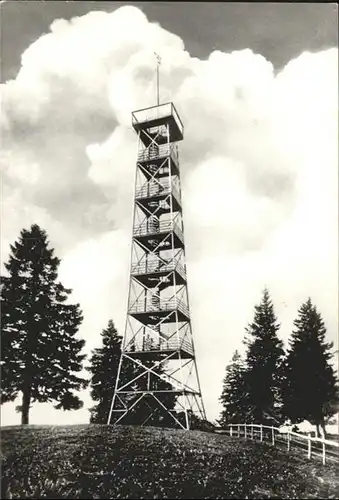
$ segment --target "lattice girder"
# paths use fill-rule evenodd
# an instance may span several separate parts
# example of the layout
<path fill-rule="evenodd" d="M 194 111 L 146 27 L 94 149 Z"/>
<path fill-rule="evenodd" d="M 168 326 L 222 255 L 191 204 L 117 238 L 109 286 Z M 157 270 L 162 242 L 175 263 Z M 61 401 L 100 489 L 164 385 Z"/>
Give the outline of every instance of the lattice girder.
<path fill-rule="evenodd" d="M 178 147 L 174 140 L 182 140 L 183 128 L 174 106 L 170 104 L 135 112 L 133 126 L 138 133 L 138 148 L 136 168 L 129 296 L 125 331 L 121 357 L 108 422 L 121 423 L 138 423 L 142 425 L 155 425 L 158 418 L 161 426 L 172 423 L 186 429 L 190 428 L 190 420 L 194 414 L 201 419 L 206 418 L 202 399 L 193 343 L 188 296 L 181 198 L 181 188 Z M 152 116 L 151 122 L 143 119 L 149 111 Z M 171 111 L 168 116 L 163 115 L 166 109 Z M 155 116 L 161 112 L 161 118 Z"/>

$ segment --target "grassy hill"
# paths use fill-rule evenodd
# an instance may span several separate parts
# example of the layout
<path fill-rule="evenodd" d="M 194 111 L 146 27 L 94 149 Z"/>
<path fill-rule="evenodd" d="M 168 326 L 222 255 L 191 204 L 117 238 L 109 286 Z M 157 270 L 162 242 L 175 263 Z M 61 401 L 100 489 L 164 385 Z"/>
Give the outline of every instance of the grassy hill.
<path fill-rule="evenodd" d="M 320 464 L 293 453 L 289 454 L 263 443 L 247 442 L 226 436 L 194 431 L 183 431 L 167 429 L 96 425 L 54 427 L 50 426 L 7 427 L 1 430 L 2 452 L 2 498 L 202 498 L 339 498 L 339 474 L 334 465 L 324 467 Z"/>

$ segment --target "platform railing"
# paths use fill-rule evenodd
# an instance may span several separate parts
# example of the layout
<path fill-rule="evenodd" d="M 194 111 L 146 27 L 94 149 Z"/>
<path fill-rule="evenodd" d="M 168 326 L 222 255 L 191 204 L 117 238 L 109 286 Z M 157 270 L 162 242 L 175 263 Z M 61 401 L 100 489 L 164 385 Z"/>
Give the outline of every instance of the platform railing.
<path fill-rule="evenodd" d="M 176 144 L 169 143 L 171 144 L 160 144 L 155 148 L 147 148 L 138 152 L 138 162 L 144 162 L 169 157 L 177 164 L 178 160 L 178 149 Z"/>
<path fill-rule="evenodd" d="M 186 273 L 184 268 L 179 261 L 171 259 L 170 261 L 164 262 L 160 260 L 155 261 L 151 261 L 132 264 L 131 271 L 132 275 L 152 274 L 159 272 L 167 272 L 176 271 L 180 274 L 183 279 L 186 279 Z"/>
<path fill-rule="evenodd" d="M 132 112 L 132 125 L 134 126 L 139 125 L 143 123 L 152 121 L 157 119 L 162 118 L 173 116 L 174 119 L 181 133 L 183 133 L 184 128 L 180 118 L 173 103 L 164 103 L 164 104 L 157 106 L 146 108 Z"/>
<path fill-rule="evenodd" d="M 174 231 L 180 239 L 183 242 L 183 233 L 181 228 L 179 222 L 175 221 L 159 221 L 159 223 L 155 228 L 154 221 L 145 221 L 138 225 L 133 228 L 133 236 L 151 236 L 156 234 L 169 232 Z"/>
<path fill-rule="evenodd" d="M 191 343 L 186 340 L 182 340 L 180 343 L 182 349 L 186 352 L 192 355 L 193 353 L 193 347 Z"/>
<path fill-rule="evenodd" d="M 136 189 L 135 196 L 136 199 L 143 199 L 163 195 L 167 195 L 172 193 L 178 203 L 180 199 L 179 191 L 174 184 L 170 185 L 168 178 L 162 178 L 161 182 L 154 181 L 152 182 L 147 182 L 140 187 Z"/>
<path fill-rule="evenodd" d="M 169 340 L 161 339 L 158 341 L 149 342 L 142 340 L 137 341 L 133 343 L 133 348 L 131 347 L 130 351 L 134 353 L 140 352 L 153 351 L 165 351 L 169 350 L 171 351 L 182 350 L 186 352 L 191 355 L 193 355 L 193 348 L 191 343 L 186 340 L 178 339 L 175 337 Z M 129 352 L 128 348 L 124 351 Z"/>
<path fill-rule="evenodd" d="M 167 299 L 159 299 L 156 304 L 152 303 L 150 299 L 145 301 L 144 298 L 136 300 L 129 308 L 128 312 L 133 314 L 134 313 L 153 313 L 170 311 L 174 311 L 178 310 L 188 318 L 189 318 L 189 310 L 186 304 L 181 300 L 175 297 L 174 297 L 169 300 Z"/>

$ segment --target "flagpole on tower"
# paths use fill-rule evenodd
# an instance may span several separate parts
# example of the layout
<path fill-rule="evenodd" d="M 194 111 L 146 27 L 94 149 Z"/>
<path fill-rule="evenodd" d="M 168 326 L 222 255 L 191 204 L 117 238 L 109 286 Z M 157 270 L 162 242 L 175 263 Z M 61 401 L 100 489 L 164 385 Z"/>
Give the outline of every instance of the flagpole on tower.
<path fill-rule="evenodd" d="M 161 59 L 159 55 L 158 54 L 154 52 L 155 55 L 157 59 L 157 105 L 159 106 L 160 101 L 159 92 L 159 67 L 161 63 Z"/>

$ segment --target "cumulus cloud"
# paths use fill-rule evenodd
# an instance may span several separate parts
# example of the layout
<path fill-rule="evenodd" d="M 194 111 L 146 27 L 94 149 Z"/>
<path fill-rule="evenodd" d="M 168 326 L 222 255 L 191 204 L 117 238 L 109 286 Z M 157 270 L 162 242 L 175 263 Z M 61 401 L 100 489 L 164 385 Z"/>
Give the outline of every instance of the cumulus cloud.
<path fill-rule="evenodd" d="M 66 285 L 72 287 L 74 300 L 81 302 L 85 318 L 80 334 L 86 339 L 88 350 L 99 344 L 99 332 L 112 316 L 121 334 L 124 328 L 128 283 L 133 188 L 135 169 L 136 138 L 130 124 L 131 111 L 156 104 L 155 50 L 162 56 L 160 93 L 162 102 L 173 101 L 184 123 L 186 136 L 180 148 L 189 294 L 202 388 L 209 418 L 217 418 L 222 376 L 234 349 L 240 348 L 245 327 L 265 285 L 270 288 L 282 326 L 281 335 L 286 342 L 299 306 L 310 294 L 323 314 L 330 339 L 336 341 L 337 319 L 337 162 L 337 116 L 338 110 L 337 77 L 338 54 L 336 49 L 302 54 L 277 74 L 271 62 L 248 49 L 229 53 L 213 52 L 206 61 L 191 57 L 180 38 L 149 21 L 138 8 L 125 6 L 111 13 L 95 12 L 69 20 L 54 20 L 49 33 L 42 36 L 26 49 L 22 56 L 22 64 L 16 79 L 2 84 L 2 169 L 3 187 L 2 218 L 2 258 L 6 261 L 9 245 L 17 236 L 21 228 L 36 222 L 46 229 L 57 254 L 62 257 L 60 275 Z M 86 409 L 68 414 L 37 405 L 32 410 L 32 422 L 85 422 L 88 417 Z M 2 418 L 4 424 L 13 420 L 13 405 L 5 405 Z M 91 405 L 87 393 L 86 406 Z"/>

